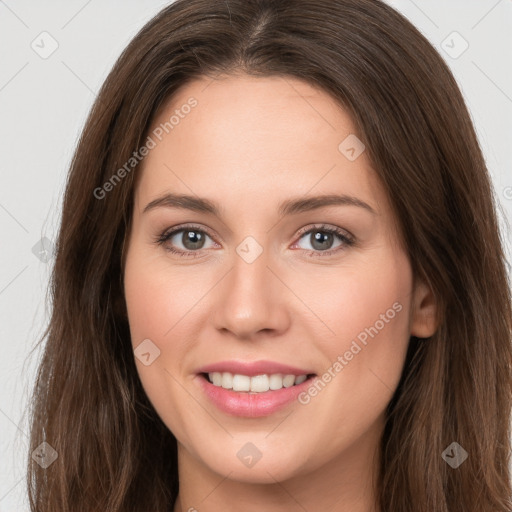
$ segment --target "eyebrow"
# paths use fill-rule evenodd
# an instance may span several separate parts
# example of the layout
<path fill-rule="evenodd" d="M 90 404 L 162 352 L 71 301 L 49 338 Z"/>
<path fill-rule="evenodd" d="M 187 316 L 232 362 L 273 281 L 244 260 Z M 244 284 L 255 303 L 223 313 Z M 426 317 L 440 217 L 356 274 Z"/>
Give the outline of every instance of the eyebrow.
<path fill-rule="evenodd" d="M 330 206 L 355 206 L 365 209 L 375 216 L 378 213 L 367 203 L 353 196 L 329 194 L 317 196 L 293 198 L 284 201 L 279 204 L 278 212 L 280 216 L 288 216 L 318 209 Z M 155 199 L 145 206 L 143 213 L 159 207 L 185 209 L 201 213 L 205 213 L 221 217 L 219 205 L 205 198 L 201 198 L 197 196 L 183 195 L 169 193 Z"/>

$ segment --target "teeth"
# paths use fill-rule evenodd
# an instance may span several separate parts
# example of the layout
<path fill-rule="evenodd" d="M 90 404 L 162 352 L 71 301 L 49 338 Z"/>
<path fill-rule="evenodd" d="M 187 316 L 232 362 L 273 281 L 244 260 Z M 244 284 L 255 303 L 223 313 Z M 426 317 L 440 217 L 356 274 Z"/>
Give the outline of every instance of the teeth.
<path fill-rule="evenodd" d="M 306 380 L 307 378 L 307 376 L 305 375 L 301 375 L 297 377 L 296 376 L 295 382 L 296 386 L 298 384 L 300 384 Z"/>
<path fill-rule="evenodd" d="M 231 389 L 238 392 L 245 392 L 260 393 L 272 390 L 278 390 L 284 387 L 286 388 L 300 384 L 307 379 L 307 375 L 303 375 L 297 376 L 293 375 L 273 374 L 269 375 L 265 374 L 250 377 L 245 375 L 237 374 L 233 374 L 229 372 L 212 372 L 207 374 L 212 385 L 226 389 Z"/>
<path fill-rule="evenodd" d="M 286 375 L 283 379 L 283 386 L 286 388 L 293 386 L 295 382 L 295 376 L 293 375 Z"/>
<path fill-rule="evenodd" d="M 269 376 L 267 375 L 258 375 L 260 376 L 255 376 L 251 377 L 250 382 L 250 390 L 253 392 L 265 392 L 269 390 Z"/>
<path fill-rule="evenodd" d="M 209 375 L 214 385 L 218 386 L 222 386 L 222 375 L 220 372 L 216 372 L 214 373 L 210 373 Z"/>
<path fill-rule="evenodd" d="M 282 374 L 271 374 L 269 380 L 269 388 L 272 390 L 277 390 L 282 388 L 283 386 L 283 378 Z"/>
<path fill-rule="evenodd" d="M 251 378 L 247 376 L 243 375 L 235 374 L 233 377 L 232 382 L 232 386 L 233 390 L 238 391 L 246 391 L 244 392 L 250 391 L 251 385 Z"/>
<path fill-rule="evenodd" d="M 225 372 L 219 375 L 221 375 L 221 386 L 226 389 L 232 389 L 233 385 L 233 376 L 231 373 Z"/>

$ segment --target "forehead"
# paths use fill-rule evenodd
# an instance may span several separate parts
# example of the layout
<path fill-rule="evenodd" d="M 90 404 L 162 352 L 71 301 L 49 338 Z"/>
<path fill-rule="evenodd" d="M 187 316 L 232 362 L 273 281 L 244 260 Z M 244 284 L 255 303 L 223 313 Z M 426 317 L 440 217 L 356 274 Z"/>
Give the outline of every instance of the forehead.
<path fill-rule="evenodd" d="M 265 201 L 312 193 L 341 193 L 362 196 L 376 204 L 386 201 L 364 150 L 356 159 L 347 158 L 346 150 L 352 146 L 361 151 L 354 125 L 348 112 L 326 92 L 303 81 L 287 77 L 250 77 L 243 75 L 218 78 L 203 77 L 185 85 L 168 101 L 155 118 L 149 133 L 156 144 L 141 164 L 137 199 L 149 200 L 166 191 L 197 194 L 221 201 L 243 202 L 248 207 L 258 208 Z"/>

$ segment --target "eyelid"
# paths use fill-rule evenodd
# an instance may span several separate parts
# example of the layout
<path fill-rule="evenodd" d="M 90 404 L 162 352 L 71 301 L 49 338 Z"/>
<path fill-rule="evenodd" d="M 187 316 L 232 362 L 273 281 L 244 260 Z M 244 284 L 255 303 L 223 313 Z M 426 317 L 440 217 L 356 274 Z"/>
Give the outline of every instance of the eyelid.
<path fill-rule="evenodd" d="M 202 225 L 190 224 L 187 223 L 182 225 L 177 225 L 167 229 L 160 235 L 161 239 L 167 237 L 172 234 L 173 235 L 178 232 L 187 230 L 187 229 L 200 231 L 206 233 L 210 238 L 215 239 L 215 237 L 209 229 Z"/>
<path fill-rule="evenodd" d="M 319 223 L 310 225 L 300 229 L 298 233 L 297 232 L 297 237 L 301 238 L 305 234 L 315 229 L 322 231 L 327 231 L 332 232 L 341 236 L 343 235 L 345 238 L 351 241 L 355 241 L 355 237 L 351 233 L 345 229 L 340 227 L 323 223 Z"/>
<path fill-rule="evenodd" d="M 316 231 L 321 231 L 333 234 L 341 240 L 341 244 L 339 246 L 323 251 L 303 249 L 302 250 L 308 257 L 320 259 L 327 259 L 332 256 L 336 256 L 351 247 L 356 246 L 356 238 L 348 231 L 340 227 L 323 223 L 318 223 L 320 224 L 310 225 L 299 230 L 297 241 L 292 246 L 293 249 L 297 246 L 301 238 L 306 234 Z"/>
<path fill-rule="evenodd" d="M 347 238 L 351 240 L 356 239 L 351 233 L 344 229 L 336 226 L 331 226 L 327 224 L 321 223 L 317 223 L 315 224 L 306 226 L 300 229 L 295 236 L 299 238 L 304 234 L 307 233 L 313 229 L 326 230 L 331 230 L 334 232 L 343 232 Z M 163 238 L 168 236 L 166 235 L 174 234 L 182 230 L 189 229 L 194 229 L 205 232 L 210 238 L 214 239 L 216 238 L 208 228 L 202 225 L 190 224 L 186 223 L 181 225 L 179 224 L 167 229 L 163 232 L 161 236 Z"/>
<path fill-rule="evenodd" d="M 315 224 L 306 226 L 300 229 L 295 236 L 296 240 L 292 245 L 293 248 L 304 235 L 314 230 L 322 231 L 331 233 L 339 237 L 342 241 L 342 245 L 335 248 L 323 251 L 319 251 L 303 249 L 302 250 L 315 257 L 326 257 L 339 252 L 356 243 L 355 237 L 348 231 L 340 227 L 323 223 L 317 223 Z M 164 231 L 161 235 L 157 236 L 155 242 L 160 245 L 164 245 L 168 240 L 178 233 L 187 229 L 194 230 L 205 233 L 217 244 L 216 238 L 209 229 L 204 226 L 195 224 L 186 223 L 181 225 L 177 225 Z M 170 252 L 183 256 L 188 256 L 193 257 L 200 254 L 205 249 L 200 249 L 196 251 L 184 251 L 180 249 L 166 249 Z"/>

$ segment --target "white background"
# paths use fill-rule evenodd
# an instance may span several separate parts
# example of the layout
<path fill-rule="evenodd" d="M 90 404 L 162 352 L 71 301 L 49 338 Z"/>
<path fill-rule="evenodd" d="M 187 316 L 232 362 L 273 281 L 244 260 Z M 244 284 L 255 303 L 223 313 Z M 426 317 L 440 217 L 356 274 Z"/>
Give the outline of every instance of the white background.
<path fill-rule="evenodd" d="M 28 511 L 24 476 L 28 429 L 24 413 L 38 358 L 38 353 L 28 360 L 28 353 L 42 333 L 48 314 L 45 294 L 53 259 L 44 264 L 31 250 L 43 236 L 54 242 L 58 228 L 63 189 L 70 160 L 86 116 L 98 90 L 121 51 L 141 27 L 168 2 L 152 0 L 53 0 L 42 2 L 19 0 L 0 0 L 0 155 L 0 244 L 0 348 L 0 512 Z M 512 174 L 510 146 L 512 142 L 512 0 L 397 0 L 392 2 L 432 43 L 450 66 L 466 98 L 493 180 L 496 194 L 503 207 L 502 222 L 512 215 Z M 464 41 L 451 35 L 456 30 L 470 46 L 456 59 L 445 53 L 443 40 L 459 51 Z M 58 44 L 57 50 L 45 60 L 31 48 L 31 42 L 50 50 L 53 38 Z M 503 235 L 510 255 L 509 234 L 504 231 Z M 51 36 L 39 36 L 45 30 Z"/>

